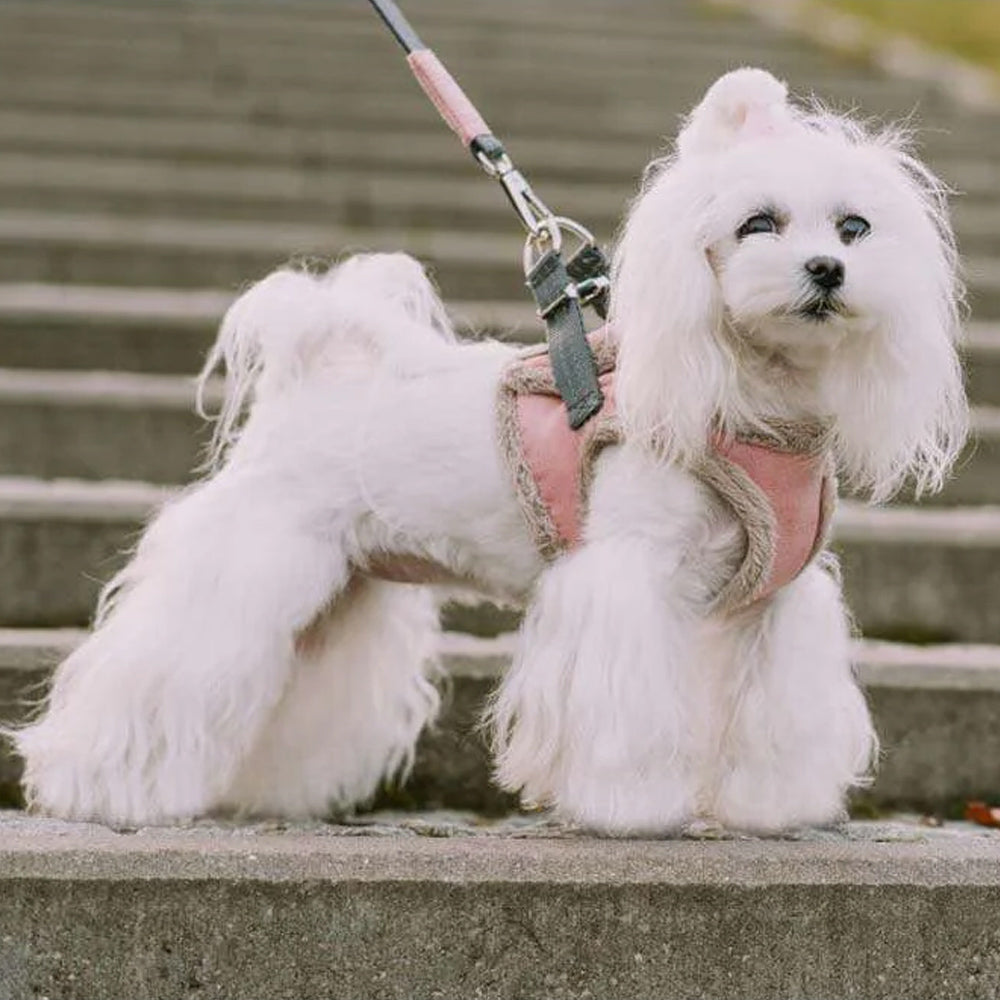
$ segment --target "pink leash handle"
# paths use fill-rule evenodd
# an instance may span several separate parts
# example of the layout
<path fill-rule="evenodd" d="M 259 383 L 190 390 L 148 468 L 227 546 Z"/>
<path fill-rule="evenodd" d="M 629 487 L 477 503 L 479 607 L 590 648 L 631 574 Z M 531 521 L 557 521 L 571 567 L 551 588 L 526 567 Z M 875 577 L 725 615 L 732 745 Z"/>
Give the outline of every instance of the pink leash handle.
<path fill-rule="evenodd" d="M 460 86 L 431 49 L 424 48 L 407 54 L 407 61 L 418 83 L 451 129 L 455 132 L 464 145 L 468 148 L 475 137 L 490 134 L 489 127 Z"/>
<path fill-rule="evenodd" d="M 486 173 L 500 182 L 519 217 L 531 236 L 536 240 L 547 241 L 557 251 L 561 243 L 561 232 L 553 214 L 534 193 L 521 174 L 515 168 L 502 144 L 492 133 L 488 125 L 457 82 L 434 53 L 427 47 L 393 0 L 368 0 L 376 12 L 406 52 L 408 64 L 421 88 L 452 130 Z"/>
<path fill-rule="evenodd" d="M 417 81 L 443 118 L 486 173 L 498 181 L 528 232 L 524 254 L 525 279 L 539 306 L 539 314 L 546 324 L 554 377 L 565 403 L 570 426 L 576 429 L 599 410 L 603 399 L 581 312 L 582 305 L 592 303 L 603 318 L 606 313 L 608 281 L 606 260 L 588 232 L 570 220 L 557 218 L 535 194 L 468 97 L 432 51 L 428 49 L 393 0 L 369 0 L 373 8 L 407 53 L 407 61 Z M 564 228 L 586 237 L 568 264 L 563 262 L 561 251 Z"/>
<path fill-rule="evenodd" d="M 420 86 L 449 126 L 458 136 L 468 149 L 477 136 L 490 136 L 490 129 L 475 107 L 455 80 L 433 52 L 427 47 L 393 0 L 370 0 L 371 5 L 407 53 L 407 61 Z"/>

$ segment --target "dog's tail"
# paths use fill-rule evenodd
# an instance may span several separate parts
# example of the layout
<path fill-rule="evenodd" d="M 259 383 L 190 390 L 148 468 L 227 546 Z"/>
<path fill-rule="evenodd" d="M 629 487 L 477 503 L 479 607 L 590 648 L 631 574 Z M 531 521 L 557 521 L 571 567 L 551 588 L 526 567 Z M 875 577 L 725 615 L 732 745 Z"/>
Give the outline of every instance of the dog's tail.
<path fill-rule="evenodd" d="M 241 421 L 251 397 L 262 398 L 284 392 L 317 370 L 361 371 L 387 363 L 401 370 L 418 366 L 428 353 L 454 341 L 455 336 L 442 303 L 421 265 L 406 253 L 358 255 L 322 273 L 288 267 L 275 271 L 239 297 L 225 314 L 217 339 L 197 380 L 197 412 L 208 419 L 205 403 L 210 378 L 221 365 L 226 370 L 223 400 L 217 416 L 207 466 L 215 467 L 238 435 Z"/>

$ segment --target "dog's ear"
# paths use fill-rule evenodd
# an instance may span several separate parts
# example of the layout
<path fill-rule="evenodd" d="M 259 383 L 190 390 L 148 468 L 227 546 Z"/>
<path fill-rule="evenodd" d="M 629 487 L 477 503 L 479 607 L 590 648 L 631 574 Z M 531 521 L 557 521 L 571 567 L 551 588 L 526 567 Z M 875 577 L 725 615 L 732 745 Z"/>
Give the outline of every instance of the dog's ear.
<path fill-rule="evenodd" d="M 734 366 L 721 335 L 724 312 L 719 284 L 708 257 L 705 223 L 713 200 L 698 169 L 675 161 L 648 178 L 646 188 L 633 205 L 615 253 L 611 324 L 620 345 L 616 384 L 616 405 L 628 439 L 684 465 L 694 461 L 705 451 L 715 417 L 724 412 L 734 378 Z"/>
<path fill-rule="evenodd" d="M 709 257 L 706 227 L 713 211 L 713 196 L 703 159 L 744 140 L 779 134 L 795 126 L 784 85 L 763 70 L 745 69 L 728 74 L 716 82 L 690 117 L 678 141 L 676 157 L 653 164 L 639 197 L 633 205 L 615 255 L 612 324 L 620 345 L 615 397 L 627 438 L 681 464 L 693 463 L 703 454 L 714 426 L 726 426 L 736 390 L 736 365 L 723 335 L 724 309 L 718 280 Z"/>
<path fill-rule="evenodd" d="M 894 204 L 894 234 L 877 250 L 870 246 L 868 253 L 880 254 L 877 321 L 864 337 L 847 339 L 832 357 L 826 381 L 827 402 L 836 419 L 835 427 L 842 479 L 851 488 L 863 490 L 874 502 L 890 499 L 909 479 L 917 496 L 940 490 L 961 453 L 969 431 L 969 412 L 961 362 L 957 351 L 966 312 L 960 261 L 948 212 L 948 188 L 909 152 L 905 134 L 889 131 L 869 138 L 856 128 L 854 140 L 866 143 L 871 161 L 889 169 L 882 173 L 880 199 Z"/>
<path fill-rule="evenodd" d="M 677 142 L 679 156 L 719 152 L 738 142 L 780 135 L 792 126 L 794 119 L 787 101 L 787 86 L 763 69 L 743 68 L 726 74 L 714 83 L 701 102 L 688 117 Z"/>

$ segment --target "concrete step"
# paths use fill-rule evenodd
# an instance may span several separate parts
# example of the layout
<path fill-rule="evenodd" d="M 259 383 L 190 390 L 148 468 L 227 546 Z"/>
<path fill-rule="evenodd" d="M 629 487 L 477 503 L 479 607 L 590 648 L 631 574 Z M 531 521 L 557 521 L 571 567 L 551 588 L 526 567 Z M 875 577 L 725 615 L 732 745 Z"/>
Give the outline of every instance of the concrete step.
<path fill-rule="evenodd" d="M 100 86 L 115 80 L 133 80 L 142 85 L 165 81 L 173 67 L 178 84 L 223 83 L 229 93 L 264 81 L 280 87 L 308 82 L 360 80 L 375 89 L 386 86 L 386 73 L 400 78 L 406 69 L 391 37 L 370 14 L 363 24 L 351 24 L 333 17 L 327 23 L 331 33 L 300 31 L 286 37 L 239 34 L 238 25 L 227 25 L 225 37 L 182 35 L 165 31 L 148 39 L 69 34 L 65 28 L 12 31 L 0 38 L 0 58 L 19 71 L 13 93 L 21 92 L 17 84 L 45 77 L 57 83 L 73 73 L 88 69 L 87 80 Z M 533 69 L 535 78 L 556 83 L 556 93 L 564 92 L 572 74 L 584 92 L 618 77 L 625 87 L 657 80 L 687 79 L 717 61 L 738 62 L 752 45 L 760 65 L 777 64 L 793 74 L 809 71 L 808 80 L 842 87 L 853 84 L 889 100 L 919 96 L 923 84 L 887 77 L 856 61 L 839 60 L 746 20 L 729 20 L 730 32 L 718 22 L 703 24 L 701 30 L 675 33 L 659 38 L 638 34 L 607 36 L 598 47 L 586 31 L 560 30 L 559 46 L 523 25 L 479 26 L 459 23 L 424 37 L 445 62 L 479 85 L 522 79 L 524 69 Z M 573 74 L 586 59 L 587 74 Z"/>
<path fill-rule="evenodd" d="M 469 175 L 470 163 L 447 128 L 430 117 L 405 129 L 391 132 L 327 127 L 278 125 L 248 121 L 217 122 L 165 117 L 149 119 L 129 115 L 77 114 L 0 109 L 0 147 L 6 151 L 121 156 L 150 159 L 247 165 L 274 164 L 334 171 L 356 169 L 394 169 L 410 175 L 424 171 Z M 620 137 L 524 137 L 507 142 L 522 169 L 536 179 L 551 177 L 621 181 L 636 178 L 662 142 L 656 133 L 627 140 Z"/>
<path fill-rule="evenodd" d="M 608 90 L 601 77 L 606 64 L 619 89 L 632 77 L 645 95 L 662 95 L 664 88 L 654 83 L 657 71 L 669 83 L 686 64 L 705 78 L 746 60 L 746 51 L 814 89 L 825 89 L 834 100 L 877 107 L 881 111 L 908 112 L 918 99 L 925 109 L 935 106 L 934 92 L 914 83 L 887 79 L 782 36 L 744 17 L 713 15 L 690 5 L 685 17 L 675 2 L 667 18 L 658 10 L 616 21 L 606 10 L 593 11 L 599 28 L 589 28 L 579 9 L 553 5 L 548 16 L 559 24 L 560 45 L 554 53 L 546 32 L 535 28 L 534 17 L 514 18 L 507 14 L 473 23 L 468 11 L 430 14 L 434 36 L 427 36 L 476 92 L 495 99 L 497 104 L 522 103 L 537 91 L 513 90 L 503 96 L 509 80 L 530 76 L 535 88 L 541 71 L 548 100 L 560 91 L 575 98 L 594 79 L 593 104 Z M 119 32 L 92 34 L 93 22 L 83 21 L 79 36 L 64 29 L 52 39 L 52 18 L 13 18 L 6 63 L 21 61 L 21 73 L 42 70 L 49 79 L 60 68 L 90 77 L 127 71 L 133 81 L 144 75 L 167 75 L 175 86 L 179 62 L 195 77 L 202 71 L 217 90 L 242 92 L 259 80 L 271 91 L 282 78 L 326 89 L 337 72 L 352 85 L 365 70 L 393 66 L 392 73 L 405 74 L 391 44 L 369 13 L 337 8 L 299 20 L 272 19 L 256 26 L 235 15 L 210 23 L 199 17 L 132 26 L 130 19 L 103 18 L 119 24 Z M 584 56 L 594 70 L 583 79 L 572 71 Z M 967 129 L 973 149 L 982 139 L 982 129 Z M 499 67 L 496 91 L 488 83 L 494 66 Z M 601 33 L 602 46 L 592 45 L 595 29 Z M 373 81 L 387 74 L 370 73 Z M 949 105 L 939 107 L 953 117 Z"/>
<path fill-rule="evenodd" d="M 1000 642 L 1000 606 L 989 597 L 1000 585 L 1000 508 L 923 509 L 900 507 L 871 510 L 844 501 L 836 520 L 835 547 L 842 555 L 849 604 L 866 635 L 904 640 L 935 641 Z M 121 562 L 120 552 L 135 540 L 140 524 L 153 507 L 171 493 L 168 487 L 129 482 L 44 481 L 11 477 L 0 480 L 0 624 L 21 627 L 83 625 L 89 620 L 100 581 L 109 579 Z M 512 626 L 512 617 L 473 606 L 471 612 L 447 618 L 449 626 L 487 634 Z"/>
<path fill-rule="evenodd" d="M 0 367 L 75 370 L 128 371 L 191 376 L 199 370 L 222 316 L 236 294 L 225 291 L 203 291 L 28 283 L 24 284 L 0 284 Z M 535 341 L 541 334 L 540 325 L 524 293 L 520 302 L 491 301 L 453 302 L 448 306 L 456 326 L 466 337 L 485 334 L 517 341 Z"/>
<path fill-rule="evenodd" d="M 519 265 L 522 242 L 512 217 L 507 233 L 487 235 L 461 230 L 346 226 L 158 217 L 119 217 L 8 210 L 0 212 L 0 269 L 9 282 L 150 286 L 163 285 L 177 288 L 240 287 L 290 259 L 327 261 L 361 250 L 406 250 L 430 265 L 446 298 L 520 300 L 524 292 Z M 978 320 L 1000 316 L 1000 256 L 969 257 L 967 264 L 972 308 Z M 595 235 L 606 244 L 610 233 L 596 230 Z"/>
<path fill-rule="evenodd" d="M 996 724 L 1000 707 L 1000 646 L 915 646 L 861 640 L 854 645 L 854 662 L 872 708 L 883 751 L 874 783 L 854 797 L 854 811 L 866 814 L 907 807 L 946 816 L 960 815 L 964 800 L 1000 798 L 1000 732 Z M 485 702 L 509 662 L 513 636 L 483 640 L 446 632 L 440 648 L 449 679 L 443 712 L 436 726 L 422 737 L 411 776 L 403 787 L 384 791 L 379 803 L 410 808 L 472 809 L 484 814 L 499 815 L 516 808 L 516 800 L 492 784 L 489 755 L 478 724 Z M 23 721 L 44 692 L 51 669 L 83 639 L 83 631 L 0 629 L 0 722 L 9 724 Z M 0 806 L 19 803 L 20 764 L 6 745 L 0 745 Z"/>
<path fill-rule="evenodd" d="M 130 5 L 132 9 L 113 3 L 34 3 L 30 0 L 8 0 L 0 10 L 5 34 L 19 38 L 51 37 L 53 25 L 66 28 L 65 38 L 165 46 L 178 53 L 197 46 L 199 37 L 224 45 L 245 42 L 267 45 L 302 44 L 314 50 L 323 46 L 348 47 L 360 40 L 386 39 L 385 30 L 367 8 L 346 4 L 329 5 L 243 2 L 237 5 L 209 4 L 192 9 L 174 3 L 151 0 Z M 454 3 L 430 4 L 420 1 L 407 5 L 412 20 L 428 33 L 428 41 L 467 44 L 471 38 L 499 35 L 540 39 L 557 28 L 570 46 L 593 41 L 595 31 L 611 45 L 623 41 L 636 43 L 713 36 L 722 41 L 737 41 L 742 37 L 774 40 L 774 34 L 761 28 L 755 21 L 718 11 L 710 11 L 690 0 L 672 0 L 669 18 L 655 2 L 629 4 L 628 17 L 622 18 L 614 6 L 606 3 L 552 2 L 543 6 L 529 2 L 506 4 L 502 10 L 462 5 L 459 17 Z"/>
<path fill-rule="evenodd" d="M 192 378 L 113 372 L 67 372 L 0 369 L 0 468 L 8 475 L 45 478 L 112 479 L 139 479 L 156 483 L 184 483 L 201 459 L 211 428 L 194 411 L 194 386 Z"/>
<path fill-rule="evenodd" d="M 461 231 L 368 229 L 287 223 L 274 225 L 240 221 L 180 221 L 169 218 L 135 219 L 97 215 L 68 215 L 11 211 L 0 212 L 0 269 L 10 281 L 188 287 L 240 287 L 292 259 L 327 262 L 361 250 L 407 250 L 429 265 L 447 298 L 515 299 L 524 293 L 520 265 L 522 241 L 512 218 L 509 235 L 483 236 Z"/>
<path fill-rule="evenodd" d="M 224 312 L 233 299 L 233 292 L 27 283 L 0 283 L 0 368 L 50 368 L 64 370 L 112 370 L 191 375 L 198 371 Z M 507 339 L 535 341 L 542 332 L 525 293 L 509 301 L 451 301 L 448 307 L 456 323 L 466 336 L 484 332 Z M 972 322 L 967 327 L 963 348 L 971 398 L 979 404 L 1000 405 L 1000 323 Z"/>
<path fill-rule="evenodd" d="M 325 43 L 307 73 L 301 37 L 288 47 L 291 70 L 268 75 L 265 62 L 256 53 L 218 52 L 219 39 L 212 39 L 207 65 L 199 67 L 199 51 L 162 50 L 158 58 L 168 66 L 169 83 L 132 74 L 124 83 L 113 62 L 101 58 L 100 42 L 90 39 L 69 43 L 78 47 L 80 65 L 52 66 L 38 60 L 39 43 L 15 41 L 6 61 L 20 59 L 26 63 L 4 93 L 5 109 L 19 114 L 52 112 L 101 113 L 120 128 L 130 120 L 138 134 L 155 122 L 180 126 L 185 121 L 232 117 L 261 125 L 292 124 L 311 130 L 392 128 L 406 132 L 441 127 L 387 38 L 376 35 L 354 42 L 350 54 L 334 57 Z M 592 144 L 630 138 L 644 150 L 699 98 L 709 80 L 746 60 L 748 24 L 740 21 L 742 38 L 727 48 L 715 37 L 700 46 L 681 38 L 665 50 L 661 40 L 629 39 L 629 46 L 644 45 L 643 53 L 626 50 L 607 39 L 597 52 L 587 37 L 580 39 L 586 51 L 554 55 L 547 41 L 527 34 L 505 47 L 494 31 L 441 53 L 504 136 L 518 145 L 521 138 L 548 136 L 575 142 L 588 135 Z M 882 116 L 908 116 L 919 102 L 922 120 L 931 129 L 947 128 L 951 142 L 940 146 L 980 151 L 990 129 L 956 118 L 954 107 L 937 99 L 931 87 L 885 77 L 784 40 L 767 59 L 773 36 L 764 31 L 754 53 L 775 71 L 788 77 L 795 91 L 821 94 L 838 106 L 859 106 Z M 156 61 L 129 39 L 127 51 L 147 72 Z M 575 71 L 581 57 L 587 58 L 588 72 L 583 79 Z M 360 78 L 365 81 L 364 91 L 346 98 Z M 187 70 L 179 80 L 175 68 L 181 59 Z M 543 83 L 546 101 L 534 99 Z M 20 129 L 21 140 L 35 133 Z"/>
<path fill-rule="evenodd" d="M 166 33 L 156 40 L 85 36 L 74 38 L 63 26 L 53 32 L 51 24 L 36 32 L 13 32 L 0 41 L 0 56 L 11 70 L 29 76 L 44 74 L 55 79 L 75 73 L 99 80 L 133 79 L 143 83 L 206 80 L 226 83 L 229 89 L 250 84 L 324 83 L 359 80 L 378 86 L 378 77 L 388 72 L 402 76 L 406 69 L 391 37 L 370 13 L 358 30 L 334 15 L 317 27 L 330 29 L 308 39 L 309 28 L 281 40 L 248 39 L 230 31 L 221 39 L 215 32 L 185 37 Z M 670 80 L 669 65 L 684 73 L 717 61 L 732 65 L 746 58 L 747 46 L 753 46 L 755 60 L 793 76 L 817 71 L 829 77 L 837 62 L 825 53 L 745 21 L 730 21 L 737 30 L 728 36 L 706 24 L 700 31 L 649 38 L 638 29 L 627 35 L 609 36 L 596 48 L 590 33 L 565 27 L 560 30 L 558 45 L 522 24 L 513 29 L 455 24 L 452 30 L 427 32 L 423 37 L 445 61 L 478 86 L 493 78 L 505 89 L 529 72 L 564 95 L 575 84 L 587 93 L 617 74 L 625 87 L 641 85 L 641 70 L 651 79 Z M 841 79 L 878 79 L 878 75 L 848 63 Z M 881 93 L 904 92 L 899 84 L 880 88 Z M 573 73 L 585 59 L 590 73 Z"/>
<path fill-rule="evenodd" d="M 1000 506 L 948 508 L 893 506 L 873 509 L 849 500 L 841 500 L 834 523 L 833 548 L 840 557 L 848 603 L 859 627 L 867 637 L 919 643 L 968 642 L 997 642 L 1000 638 L 1000 611 L 991 597 L 1000 585 Z M 518 626 L 519 612 L 484 601 L 478 604 L 448 604 L 444 610 L 445 628 L 481 636 L 495 636 Z"/>
<path fill-rule="evenodd" d="M 1000 315 L 1000 259 L 991 255 L 979 255 L 975 256 L 967 254 L 963 260 L 965 276 L 968 283 L 970 305 L 973 317 L 977 320 L 991 320 Z"/>
<path fill-rule="evenodd" d="M 182 291 L 148 288 L 95 287 L 29 283 L 0 285 L 0 363 L 8 367 L 51 368 L 70 370 L 113 370 L 194 375 L 200 368 L 223 313 L 235 296 L 226 291 Z"/>
<path fill-rule="evenodd" d="M 328 170 L 372 169 L 404 171 L 408 176 L 423 171 L 467 175 L 470 167 L 449 131 L 429 114 L 405 129 L 379 130 L 234 120 L 218 121 L 164 116 L 153 118 L 125 114 L 97 113 L 76 114 L 0 108 L 0 147 L 8 152 L 112 156 L 245 165 L 277 164 Z M 648 160 L 662 148 L 665 133 L 673 133 L 677 114 L 690 110 L 690 103 L 704 88 L 704 80 L 697 93 L 669 108 L 657 103 L 660 124 L 656 129 L 626 136 L 595 131 L 568 135 L 518 135 L 503 131 L 508 147 L 520 166 L 538 183 L 551 177 L 629 183 L 637 179 Z M 923 148 L 930 161 L 947 179 L 952 180 L 949 164 L 967 164 L 984 156 L 984 135 L 991 134 L 981 121 L 967 126 L 944 119 L 929 122 L 921 135 Z M 502 130 L 502 121 L 494 115 L 495 127 Z M 965 165 L 964 173 L 972 176 L 976 171 Z M 585 99 L 576 93 L 577 104 Z M 941 136 L 947 128 L 947 142 Z"/>
<path fill-rule="evenodd" d="M 194 379 L 187 377 L 100 371 L 63 371 L 0 368 L 0 467 L 6 475 L 42 478 L 129 479 L 168 484 L 186 482 L 201 459 L 211 428 L 194 412 Z M 957 474 L 940 494 L 927 498 L 927 502 L 946 505 L 1000 502 L 1000 407 L 977 407 L 973 412 L 974 437 L 959 465 Z M 213 410 L 220 393 L 213 389 L 205 400 Z"/>
<path fill-rule="evenodd" d="M 97 214 L 184 219 L 246 220 L 279 224 L 323 223 L 336 227 L 467 230 L 510 235 L 514 221 L 510 206 L 495 185 L 489 184 L 473 169 L 452 177 L 352 169 L 331 171 L 276 165 L 236 167 L 209 163 L 181 163 L 124 156 L 104 156 L 0 151 L 0 211 L 25 211 L 87 216 Z M 634 191 L 627 182 L 574 182 L 556 180 L 545 185 L 544 199 L 560 214 L 579 219 L 595 231 L 613 234 Z M 994 190 L 987 195 L 964 198 L 955 204 L 954 220 L 965 252 L 977 253 L 1000 252 L 1000 204 Z"/>
<path fill-rule="evenodd" d="M 61 481 L 48 483 L 13 478 L 0 480 L 0 563 L 4 568 L 6 596 L 0 596 L 0 623 L 21 626 L 81 625 L 89 620 L 99 585 L 112 576 L 122 561 L 121 553 L 137 540 L 143 521 L 152 509 L 171 495 L 171 489 L 133 482 L 82 483 Z"/>
<path fill-rule="evenodd" d="M 967 382 L 967 390 L 971 399 L 977 402 L 994 406 L 1000 404 L 1000 324 L 985 322 L 971 322 L 966 328 L 963 347 Z"/>
<path fill-rule="evenodd" d="M 420 228 L 469 229 L 508 235 L 517 228 L 516 218 L 502 192 L 473 169 L 454 177 L 353 170 L 324 171 L 275 166 L 233 168 L 214 164 L 192 164 L 122 157 L 0 152 L 0 210 L 24 210 L 75 215 L 101 214 L 185 219 L 236 219 L 282 223 L 321 223 L 333 226 L 400 229 Z M 627 184 L 558 182 L 546 186 L 545 199 L 557 213 L 583 220 L 589 227 L 608 234 L 614 231 L 633 192 Z"/>
<path fill-rule="evenodd" d="M 980 150 L 979 155 L 958 155 L 942 150 L 934 156 L 932 165 L 942 178 L 958 192 L 958 200 L 965 197 L 992 197 L 1000 188 L 1000 165 L 994 156 L 984 154 L 985 150 Z"/>
<path fill-rule="evenodd" d="M 75 61 L 53 65 L 49 59 L 26 59 L 38 46 L 20 44 L 6 52 L 0 40 L 0 58 L 20 64 L 17 78 L 1 97 L 7 109 L 125 113 L 148 120 L 174 116 L 198 120 L 234 118 L 315 127 L 394 128 L 410 131 L 417 122 L 434 128 L 435 113 L 410 77 L 391 40 L 379 37 L 340 57 L 326 50 L 312 60 L 304 59 L 301 44 L 295 45 L 284 65 L 249 51 L 212 55 L 207 62 L 196 54 L 164 54 L 159 61 L 184 62 L 184 75 L 166 80 L 167 70 L 120 70 L 99 61 L 99 45 L 85 43 Z M 630 137 L 646 140 L 668 129 L 676 116 L 692 106 L 715 77 L 746 60 L 748 39 L 727 48 L 714 41 L 697 46 L 682 40 L 668 47 L 658 42 L 633 55 L 610 50 L 602 60 L 591 44 L 585 51 L 554 55 L 549 45 L 521 37 L 507 47 L 482 37 L 466 48 L 446 48 L 439 53 L 500 132 L 510 138 L 526 135 Z M 930 125 L 953 121 L 954 112 L 928 84 L 902 82 L 874 74 L 861 67 L 806 54 L 786 43 L 780 48 L 755 54 L 755 60 L 787 79 L 794 93 L 819 94 L 838 107 L 861 106 L 884 117 L 906 117 L 919 102 L 921 121 Z M 589 69 L 583 77 L 576 71 L 582 58 Z M 142 52 L 131 46 L 129 59 L 142 58 Z M 536 100 L 539 87 L 547 94 L 544 102 Z M 364 91 L 355 93 L 357 80 L 364 80 Z"/>
<path fill-rule="evenodd" d="M 992 598 L 1000 586 L 1000 507 L 975 507 L 948 509 L 891 507 L 871 509 L 842 502 L 836 523 L 834 547 L 841 557 L 848 603 L 865 635 L 907 641 L 948 641 L 993 642 L 1000 638 L 1000 605 Z"/>
<path fill-rule="evenodd" d="M 0 920 L 11 996 L 165 999 L 201 992 L 214 996 L 276 998 L 438 997 L 447 1000 L 481 997 L 634 998 L 729 1000 L 736 996 L 796 996 L 804 1000 L 992 998 L 999 970 L 995 944 L 995 912 L 1000 903 L 1000 840 L 995 832 L 960 824 L 933 830 L 911 822 L 858 823 L 783 840 L 721 839 L 710 831 L 675 840 L 603 840 L 537 820 L 490 823 L 434 813 L 419 817 L 376 816 L 361 825 L 202 824 L 179 830 L 125 832 L 5 814 L 0 821 Z"/>
<path fill-rule="evenodd" d="M 989 199 L 970 197 L 962 197 L 953 201 L 952 208 L 953 223 L 961 252 L 967 256 L 991 257 L 1000 250 L 1000 203 Z"/>
<path fill-rule="evenodd" d="M 385 63 L 391 79 L 382 81 L 383 62 L 371 48 L 365 91 L 346 98 L 337 88 L 319 89 L 313 85 L 284 84 L 280 89 L 247 81 L 242 87 L 220 88 L 215 80 L 183 78 L 170 87 L 133 80 L 81 78 L 79 74 L 54 78 L 49 74 L 26 71 L 8 82 L 0 98 L 6 109 L 81 113 L 94 112 L 155 118 L 164 116 L 219 120 L 241 119 L 290 124 L 364 128 L 412 126 L 415 121 L 435 122 L 436 113 L 415 85 L 403 86 L 396 67 Z M 491 100 L 490 116 L 505 135 L 619 134 L 644 138 L 662 133 L 674 107 L 696 100 L 704 90 L 717 63 L 725 61 L 716 53 L 707 66 L 671 66 L 668 76 L 669 89 L 657 87 L 657 102 L 627 100 L 612 86 L 597 100 L 506 100 L 492 109 L 492 85 L 487 79 L 481 103 Z M 905 102 L 909 110 L 919 100 L 922 117 L 941 114 L 931 93 L 898 80 L 869 75 L 838 63 L 836 67 L 813 69 L 807 78 L 790 80 L 793 90 L 820 93 L 837 102 L 849 97 L 886 115 Z M 588 76 L 595 72 L 605 80 L 631 71 L 642 74 L 647 85 L 652 83 L 649 66 L 634 66 L 619 56 L 595 67 L 593 59 L 603 48 L 588 53 Z M 505 63 L 492 72 L 500 79 L 518 75 Z M 662 66 L 662 45 L 652 48 Z M 387 47 L 387 59 L 398 60 L 398 53 Z M 330 69 L 330 53 L 323 54 Z"/>

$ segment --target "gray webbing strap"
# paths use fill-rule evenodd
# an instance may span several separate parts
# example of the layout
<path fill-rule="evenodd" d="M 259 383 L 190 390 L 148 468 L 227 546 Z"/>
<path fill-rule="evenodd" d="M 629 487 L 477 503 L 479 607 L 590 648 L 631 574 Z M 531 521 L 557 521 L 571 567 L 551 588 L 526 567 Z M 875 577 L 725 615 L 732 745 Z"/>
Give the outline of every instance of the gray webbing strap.
<path fill-rule="evenodd" d="M 570 219 L 555 216 L 536 195 L 466 95 L 433 53 L 426 47 L 393 0 L 369 0 L 377 12 L 407 53 L 410 66 L 422 88 L 488 175 L 498 180 L 529 234 L 525 246 L 524 266 L 526 279 L 547 329 L 550 359 L 556 385 L 565 404 L 570 425 L 575 431 L 600 410 L 603 400 L 593 356 L 588 343 L 581 309 L 586 303 L 594 307 L 603 320 L 608 312 L 608 264 L 589 232 Z M 565 264 L 560 253 L 564 229 L 583 239 L 582 247 Z"/>
<path fill-rule="evenodd" d="M 546 324 L 551 365 L 556 386 L 566 407 L 570 426 L 576 430 L 601 409 L 604 397 L 598 381 L 596 364 L 587 339 L 577 285 L 571 277 L 559 251 L 549 250 L 540 257 L 527 275 L 527 283 L 537 303 L 539 314 Z"/>

